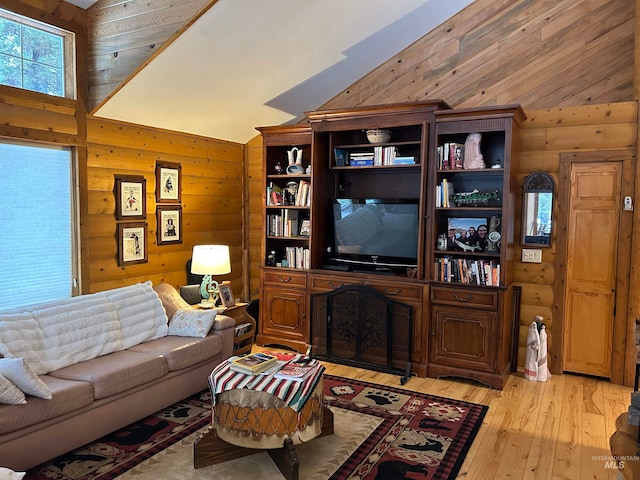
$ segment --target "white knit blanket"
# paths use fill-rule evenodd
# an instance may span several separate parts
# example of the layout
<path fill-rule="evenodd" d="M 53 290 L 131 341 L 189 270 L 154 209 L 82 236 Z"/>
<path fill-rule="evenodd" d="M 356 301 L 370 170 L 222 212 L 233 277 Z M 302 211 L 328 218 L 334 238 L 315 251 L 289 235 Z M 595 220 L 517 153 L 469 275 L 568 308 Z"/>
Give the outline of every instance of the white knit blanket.
<path fill-rule="evenodd" d="M 67 300 L 29 306 L 0 313 L 0 355 L 7 357 L 23 357 L 37 374 L 43 374 L 109 353 L 125 349 L 142 342 L 167 335 L 168 330 L 166 313 L 158 296 L 151 286 L 151 282 L 71 298 Z"/>

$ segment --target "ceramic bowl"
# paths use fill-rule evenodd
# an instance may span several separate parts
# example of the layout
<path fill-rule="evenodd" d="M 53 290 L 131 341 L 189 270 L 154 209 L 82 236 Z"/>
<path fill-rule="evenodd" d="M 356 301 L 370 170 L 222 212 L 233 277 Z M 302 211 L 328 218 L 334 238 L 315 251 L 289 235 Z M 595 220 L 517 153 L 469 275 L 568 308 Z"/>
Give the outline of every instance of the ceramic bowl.
<path fill-rule="evenodd" d="M 379 129 L 371 129 L 366 131 L 367 138 L 370 143 L 375 144 L 380 144 L 385 143 L 389 141 L 391 137 L 391 133 L 389 130 Z"/>

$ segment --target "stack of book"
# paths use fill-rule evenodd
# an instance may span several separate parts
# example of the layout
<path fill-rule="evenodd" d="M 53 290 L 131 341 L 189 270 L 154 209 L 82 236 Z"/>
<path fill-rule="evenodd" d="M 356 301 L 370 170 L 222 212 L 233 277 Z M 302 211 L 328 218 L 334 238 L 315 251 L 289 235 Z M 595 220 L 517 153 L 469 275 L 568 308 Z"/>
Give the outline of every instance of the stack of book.
<path fill-rule="evenodd" d="M 236 358 L 230 361 L 230 369 L 237 372 L 252 375 L 258 374 L 268 369 L 277 363 L 277 357 L 260 352 L 256 352 L 240 357 Z"/>

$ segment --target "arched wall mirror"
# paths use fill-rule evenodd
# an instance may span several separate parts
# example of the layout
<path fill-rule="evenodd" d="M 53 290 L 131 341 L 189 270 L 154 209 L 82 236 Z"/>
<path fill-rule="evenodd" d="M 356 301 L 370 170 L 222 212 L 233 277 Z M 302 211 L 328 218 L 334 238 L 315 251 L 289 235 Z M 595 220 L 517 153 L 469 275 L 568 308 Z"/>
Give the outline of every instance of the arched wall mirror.
<path fill-rule="evenodd" d="M 552 220 L 552 214 L 554 187 L 554 182 L 552 177 L 548 173 L 542 172 L 534 172 L 527 176 L 524 182 L 523 187 L 522 224 L 522 236 L 521 245 L 526 246 L 551 247 Z"/>

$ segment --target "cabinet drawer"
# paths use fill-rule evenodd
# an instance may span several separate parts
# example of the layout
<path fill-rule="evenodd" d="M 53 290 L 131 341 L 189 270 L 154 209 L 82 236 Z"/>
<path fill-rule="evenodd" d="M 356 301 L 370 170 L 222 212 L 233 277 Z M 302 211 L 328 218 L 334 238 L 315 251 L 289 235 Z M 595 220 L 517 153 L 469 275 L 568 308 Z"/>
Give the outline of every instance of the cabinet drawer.
<path fill-rule="evenodd" d="M 325 277 L 314 275 L 312 275 L 310 281 L 312 290 L 332 291 L 339 288 L 343 286 L 350 285 L 359 284 L 362 283 L 349 278 L 333 277 Z"/>
<path fill-rule="evenodd" d="M 417 302 L 421 302 L 422 300 L 423 285 L 419 284 L 412 284 L 391 282 L 382 284 L 367 282 L 364 283 L 373 289 L 391 299 L 401 301 L 405 300 Z"/>
<path fill-rule="evenodd" d="M 431 286 L 431 299 L 432 303 L 444 304 L 460 306 L 468 306 L 477 308 L 496 309 L 498 305 L 498 292 L 494 291 L 488 291 L 473 289 L 466 289 L 446 288 Z"/>
<path fill-rule="evenodd" d="M 306 288 L 306 274 L 288 271 L 277 272 L 273 271 L 264 271 L 264 283 L 267 284 L 283 285 Z"/>

